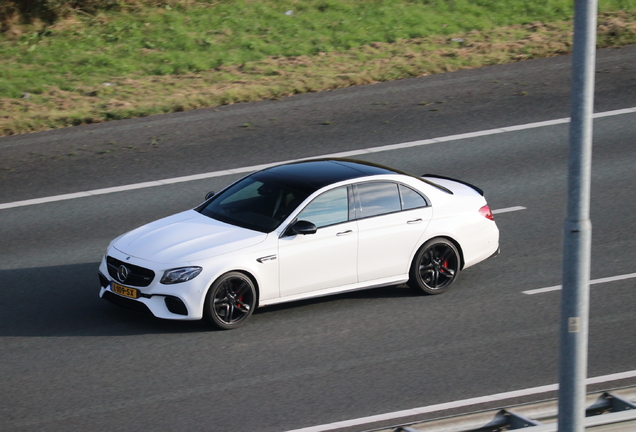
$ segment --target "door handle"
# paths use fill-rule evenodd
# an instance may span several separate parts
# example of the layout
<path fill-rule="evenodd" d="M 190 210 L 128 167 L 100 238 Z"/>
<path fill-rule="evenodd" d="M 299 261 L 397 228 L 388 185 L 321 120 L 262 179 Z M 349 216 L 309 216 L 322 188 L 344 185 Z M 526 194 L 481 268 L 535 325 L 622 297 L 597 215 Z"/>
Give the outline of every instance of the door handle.
<path fill-rule="evenodd" d="M 407 221 L 407 224 L 414 224 L 421 223 L 422 221 L 422 219 L 420 218 L 416 219 Z"/>
<path fill-rule="evenodd" d="M 351 230 L 347 230 L 347 231 L 340 232 L 335 235 L 339 236 L 342 236 L 350 234 L 354 231 Z"/>

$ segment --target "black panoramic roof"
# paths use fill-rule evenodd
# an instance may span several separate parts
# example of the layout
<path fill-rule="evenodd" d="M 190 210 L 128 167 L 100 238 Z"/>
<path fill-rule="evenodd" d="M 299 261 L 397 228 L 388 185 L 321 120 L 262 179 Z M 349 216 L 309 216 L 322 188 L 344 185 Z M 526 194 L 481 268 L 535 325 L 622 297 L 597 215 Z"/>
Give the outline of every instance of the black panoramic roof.
<path fill-rule="evenodd" d="M 309 194 L 325 186 L 342 181 L 369 176 L 385 174 L 405 174 L 396 170 L 369 162 L 346 159 L 319 159 L 292 163 L 265 169 L 254 174 L 257 178 L 271 181 L 285 187 L 302 191 Z"/>

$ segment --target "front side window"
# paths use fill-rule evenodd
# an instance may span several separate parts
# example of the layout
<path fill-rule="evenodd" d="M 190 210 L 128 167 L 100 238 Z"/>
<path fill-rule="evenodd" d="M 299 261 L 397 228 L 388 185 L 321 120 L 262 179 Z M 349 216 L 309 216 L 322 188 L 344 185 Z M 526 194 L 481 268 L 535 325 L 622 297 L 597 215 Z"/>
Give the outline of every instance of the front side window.
<path fill-rule="evenodd" d="M 357 189 L 360 203 L 358 218 L 363 218 L 401 211 L 401 202 L 397 184 L 386 182 L 371 182 L 357 185 Z"/>
<path fill-rule="evenodd" d="M 340 187 L 322 194 L 317 197 L 310 203 L 298 214 L 297 219 L 311 222 L 318 228 L 348 221 L 349 208 L 347 187 Z"/>

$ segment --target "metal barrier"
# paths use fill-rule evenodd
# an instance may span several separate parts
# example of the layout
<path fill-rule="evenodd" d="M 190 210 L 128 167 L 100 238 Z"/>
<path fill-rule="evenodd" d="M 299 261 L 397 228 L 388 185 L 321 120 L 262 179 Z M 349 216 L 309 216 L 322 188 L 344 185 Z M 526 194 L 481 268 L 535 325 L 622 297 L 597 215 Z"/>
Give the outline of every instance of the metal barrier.
<path fill-rule="evenodd" d="M 467 414 L 416 423 L 380 430 L 376 432 L 498 432 L 518 430 L 523 429 L 524 432 L 557 432 L 557 399 L 543 402 L 525 404 L 499 410 Z M 636 387 L 622 389 L 618 389 L 607 392 L 588 394 L 586 402 L 586 417 L 584 422 L 586 431 L 600 432 L 604 431 L 621 432 L 636 432 Z"/>

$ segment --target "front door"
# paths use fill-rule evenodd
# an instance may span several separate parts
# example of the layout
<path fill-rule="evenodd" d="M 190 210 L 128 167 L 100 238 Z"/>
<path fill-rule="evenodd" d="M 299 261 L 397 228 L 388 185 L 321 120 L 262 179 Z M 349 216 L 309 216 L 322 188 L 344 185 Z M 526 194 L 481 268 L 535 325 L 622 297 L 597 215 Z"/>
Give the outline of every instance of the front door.
<path fill-rule="evenodd" d="M 280 291 L 282 297 L 295 295 L 357 283 L 357 266 L 358 230 L 355 220 L 350 220 L 349 203 L 349 192 L 347 187 L 340 187 L 321 194 L 309 203 L 298 215 L 297 220 L 304 220 L 314 223 L 318 229 L 315 234 L 282 236 L 279 240 Z"/>

